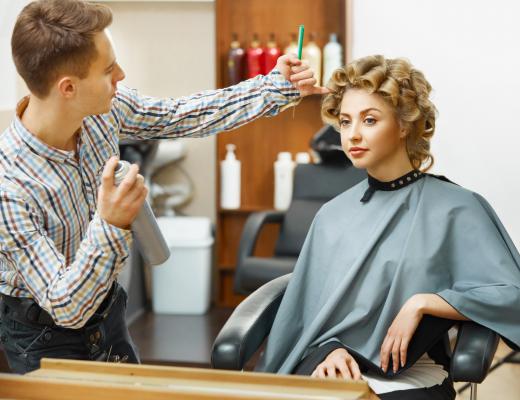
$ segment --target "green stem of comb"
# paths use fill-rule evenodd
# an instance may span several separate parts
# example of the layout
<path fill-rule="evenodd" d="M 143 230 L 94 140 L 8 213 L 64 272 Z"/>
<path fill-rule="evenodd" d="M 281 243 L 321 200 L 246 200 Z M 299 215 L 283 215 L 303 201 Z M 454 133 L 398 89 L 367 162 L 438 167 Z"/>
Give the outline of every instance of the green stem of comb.
<path fill-rule="evenodd" d="M 299 27 L 298 46 L 298 59 L 302 60 L 303 37 L 304 39 L 304 25 L 300 25 Z"/>

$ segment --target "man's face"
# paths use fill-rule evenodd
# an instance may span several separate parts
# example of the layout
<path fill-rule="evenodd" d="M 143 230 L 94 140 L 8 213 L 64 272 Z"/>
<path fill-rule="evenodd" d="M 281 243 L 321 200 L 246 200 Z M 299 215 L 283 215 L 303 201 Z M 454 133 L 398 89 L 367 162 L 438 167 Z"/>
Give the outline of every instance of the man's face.
<path fill-rule="evenodd" d="M 75 106 L 79 112 L 85 115 L 95 115 L 109 112 L 117 87 L 117 82 L 123 80 L 125 76 L 123 71 L 116 61 L 115 54 L 112 45 L 106 32 L 101 32 L 96 34 L 94 40 L 97 51 L 97 58 L 92 62 L 87 78 L 78 81 L 76 102 Z"/>

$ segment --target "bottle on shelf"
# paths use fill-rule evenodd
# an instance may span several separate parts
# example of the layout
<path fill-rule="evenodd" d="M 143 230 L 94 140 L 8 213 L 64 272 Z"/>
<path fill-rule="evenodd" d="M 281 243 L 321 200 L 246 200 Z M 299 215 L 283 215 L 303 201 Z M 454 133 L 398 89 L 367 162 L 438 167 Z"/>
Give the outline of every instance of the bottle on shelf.
<path fill-rule="evenodd" d="M 306 46 L 304 46 L 303 51 L 302 58 L 308 62 L 310 67 L 313 71 L 317 82 L 316 85 L 321 86 L 321 67 L 322 55 L 321 50 L 315 41 L 316 36 L 313 32 L 309 36 L 310 40 Z"/>
<path fill-rule="evenodd" d="M 341 67 L 343 64 L 343 50 L 341 45 L 338 41 L 337 34 L 331 32 L 330 36 L 329 41 L 325 46 L 323 50 L 323 85 L 326 85 L 330 79 L 334 70 Z"/>
<path fill-rule="evenodd" d="M 230 85 L 236 84 L 245 79 L 245 52 L 243 48 L 242 49 L 238 40 L 238 36 L 235 32 L 232 35 L 232 40 L 228 54 L 228 80 Z"/>
<path fill-rule="evenodd" d="M 247 50 L 247 78 L 253 78 L 260 74 L 264 74 L 265 73 L 263 69 L 264 63 L 264 51 L 260 44 L 257 33 L 254 33 L 252 42 Z"/>
<path fill-rule="evenodd" d="M 275 187 L 274 194 L 274 208 L 278 210 L 288 210 L 292 197 L 293 185 L 294 163 L 290 152 L 280 152 L 277 159 L 274 164 Z"/>
<path fill-rule="evenodd" d="M 264 61 L 264 73 L 269 73 L 276 65 L 278 59 L 281 55 L 281 51 L 276 42 L 274 33 L 270 33 L 270 38 L 268 42 L 264 51 L 265 52 Z"/>
<path fill-rule="evenodd" d="M 311 157 L 309 153 L 307 152 L 298 152 L 297 154 L 296 152 L 295 160 L 296 164 L 309 164 L 311 161 Z"/>
<path fill-rule="evenodd" d="M 220 203 L 222 209 L 237 209 L 240 207 L 241 193 L 241 162 L 236 157 L 235 152 L 236 146 L 233 144 L 227 144 L 226 146 L 227 152 L 225 160 L 221 161 L 221 196 Z"/>
<path fill-rule="evenodd" d="M 286 55 L 290 54 L 297 55 L 298 53 L 297 34 L 295 33 L 291 33 L 291 40 L 289 44 L 284 50 L 284 54 Z"/>

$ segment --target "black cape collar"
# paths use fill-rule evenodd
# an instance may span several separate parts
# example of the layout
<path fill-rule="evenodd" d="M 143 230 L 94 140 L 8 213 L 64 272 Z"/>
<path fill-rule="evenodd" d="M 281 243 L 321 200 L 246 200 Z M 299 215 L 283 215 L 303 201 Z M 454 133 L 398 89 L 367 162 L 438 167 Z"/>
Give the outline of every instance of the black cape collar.
<path fill-rule="evenodd" d="M 368 174 L 368 182 L 369 186 L 360 201 L 364 203 L 369 201 L 376 190 L 388 191 L 392 191 L 401 189 L 411 184 L 424 177 L 426 175 L 418 170 L 413 170 L 408 173 L 392 181 L 386 182 L 380 181 L 373 177 Z"/>

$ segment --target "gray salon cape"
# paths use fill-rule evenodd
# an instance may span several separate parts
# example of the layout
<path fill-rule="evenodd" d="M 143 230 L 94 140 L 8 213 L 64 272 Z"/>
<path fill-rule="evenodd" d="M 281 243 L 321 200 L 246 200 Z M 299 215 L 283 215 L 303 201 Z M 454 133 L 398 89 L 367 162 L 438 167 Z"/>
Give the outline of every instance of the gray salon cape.
<path fill-rule="evenodd" d="M 418 293 L 436 293 L 466 317 L 495 331 L 513 344 L 520 345 L 520 255 L 492 208 L 482 196 L 427 174 L 423 179 L 395 191 L 376 191 L 367 203 L 360 202 L 369 185 L 366 179 L 324 205 L 315 217 L 274 322 L 265 351 L 256 369 L 270 372 L 291 373 L 303 356 L 316 346 L 331 340 L 338 340 L 352 352 L 380 369 L 380 348 L 390 326 L 400 309 L 411 296 Z"/>

